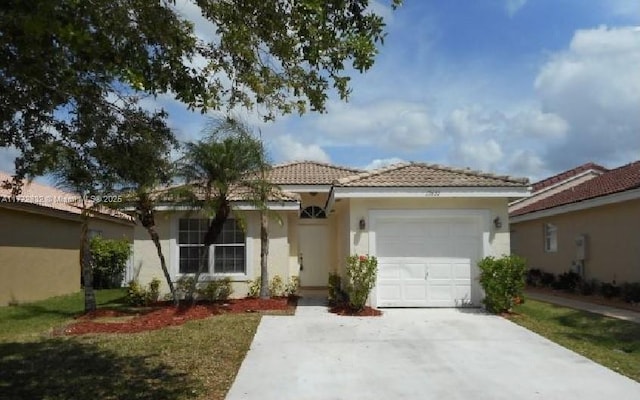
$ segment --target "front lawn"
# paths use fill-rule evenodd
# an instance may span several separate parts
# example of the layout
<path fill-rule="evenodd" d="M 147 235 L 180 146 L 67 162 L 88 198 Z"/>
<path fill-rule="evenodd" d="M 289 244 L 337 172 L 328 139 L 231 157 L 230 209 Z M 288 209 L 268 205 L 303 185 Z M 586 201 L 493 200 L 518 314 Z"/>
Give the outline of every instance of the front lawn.
<path fill-rule="evenodd" d="M 223 399 L 231 385 L 253 338 L 261 317 L 259 313 L 226 314 L 189 322 L 183 325 L 135 334 L 108 334 L 61 337 L 51 336 L 52 329 L 73 322 L 73 317 L 82 311 L 82 296 L 78 294 L 20 306 L 0 308 L 0 399 L 27 399 L 34 398 L 59 399 L 80 398 L 103 399 Z M 99 303 L 118 307 L 124 291 L 98 291 Z"/>
<path fill-rule="evenodd" d="M 510 319 L 515 322 L 555 342 L 613 370 L 640 382 L 640 324 L 634 323 L 587 312 L 527 299 L 525 303 L 516 307 Z"/>

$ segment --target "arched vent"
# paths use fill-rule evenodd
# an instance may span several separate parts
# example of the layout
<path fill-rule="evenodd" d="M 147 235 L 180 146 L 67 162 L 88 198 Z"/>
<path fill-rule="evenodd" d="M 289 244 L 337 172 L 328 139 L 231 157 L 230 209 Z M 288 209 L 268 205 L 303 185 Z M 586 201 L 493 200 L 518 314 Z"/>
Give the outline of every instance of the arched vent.
<path fill-rule="evenodd" d="M 324 209 L 318 206 L 309 206 L 304 209 L 303 209 L 301 213 L 300 218 L 309 219 L 317 219 L 326 218 L 326 214 Z"/>

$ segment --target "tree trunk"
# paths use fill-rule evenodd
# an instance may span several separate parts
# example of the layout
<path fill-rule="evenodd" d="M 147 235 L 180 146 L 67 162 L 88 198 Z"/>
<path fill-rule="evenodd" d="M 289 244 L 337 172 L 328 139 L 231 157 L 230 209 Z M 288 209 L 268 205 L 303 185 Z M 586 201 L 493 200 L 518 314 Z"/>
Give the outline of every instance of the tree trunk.
<path fill-rule="evenodd" d="M 95 293 L 93 287 L 93 281 L 92 264 L 88 233 L 89 217 L 86 210 L 83 208 L 81 219 L 82 217 L 81 228 L 81 237 L 80 260 L 84 286 L 84 306 L 85 312 L 95 311 L 97 307 L 96 302 Z"/>
<path fill-rule="evenodd" d="M 146 227 L 147 231 L 152 239 L 157 251 L 158 256 L 160 260 L 162 270 L 167 283 L 169 287 L 170 293 L 172 294 L 174 305 L 179 305 L 179 300 L 175 290 L 175 288 L 170 275 L 168 269 L 165 258 L 163 254 L 160 242 L 159 236 L 155 229 L 155 226 Z"/>
<path fill-rule="evenodd" d="M 152 202 L 150 200 L 147 195 L 142 194 L 139 199 L 137 207 L 138 217 L 150 236 L 156 248 L 157 254 L 160 260 L 161 266 L 163 272 L 175 305 L 179 305 L 179 300 L 166 263 L 162 250 L 159 236 L 155 229 L 155 219 Z"/>
<path fill-rule="evenodd" d="M 260 215 L 261 219 L 260 235 L 261 247 L 260 259 L 261 271 L 261 275 L 260 298 L 264 299 L 268 299 L 270 296 L 268 284 L 269 280 L 268 273 L 268 261 L 269 247 L 268 224 L 268 215 L 266 211 L 261 211 Z"/>
<path fill-rule="evenodd" d="M 204 271 L 205 267 L 208 262 L 207 252 L 210 246 L 215 243 L 220 233 L 222 232 L 223 226 L 230 214 L 231 210 L 229 203 L 225 196 L 221 201 L 221 202 L 216 211 L 215 216 L 211 222 L 203 240 L 203 244 L 200 250 L 198 269 L 194 277 L 194 282 L 189 295 L 193 303 L 195 300 L 195 292 L 201 275 Z"/>

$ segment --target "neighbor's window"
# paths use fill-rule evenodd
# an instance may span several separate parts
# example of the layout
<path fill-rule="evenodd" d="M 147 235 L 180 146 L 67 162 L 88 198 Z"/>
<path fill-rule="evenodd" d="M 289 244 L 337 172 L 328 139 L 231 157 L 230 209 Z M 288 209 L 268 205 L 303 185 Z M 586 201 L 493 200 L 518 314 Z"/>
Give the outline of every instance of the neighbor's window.
<path fill-rule="evenodd" d="M 234 219 L 228 219 L 225 223 L 216 243 L 208 248 L 203 255 L 208 259 L 203 273 L 216 273 L 246 273 L 245 250 L 245 235 L 238 222 Z M 197 272 L 203 239 L 209 225 L 209 219 L 180 219 L 178 236 L 179 256 L 179 273 L 193 273 Z M 213 260 L 209 257 L 213 254 Z"/>
<path fill-rule="evenodd" d="M 557 226 L 552 224 L 544 224 L 544 248 L 545 252 L 557 252 Z"/>

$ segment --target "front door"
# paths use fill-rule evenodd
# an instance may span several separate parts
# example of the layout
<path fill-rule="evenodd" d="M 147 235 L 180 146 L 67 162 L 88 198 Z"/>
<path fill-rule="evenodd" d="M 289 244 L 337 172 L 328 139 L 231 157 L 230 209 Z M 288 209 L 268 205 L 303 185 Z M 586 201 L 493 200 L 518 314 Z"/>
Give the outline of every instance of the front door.
<path fill-rule="evenodd" d="M 301 224 L 299 227 L 299 240 L 301 269 L 300 274 L 300 284 L 304 287 L 326 287 L 328 283 L 329 259 L 330 261 L 328 237 L 329 230 L 327 224 Z"/>

